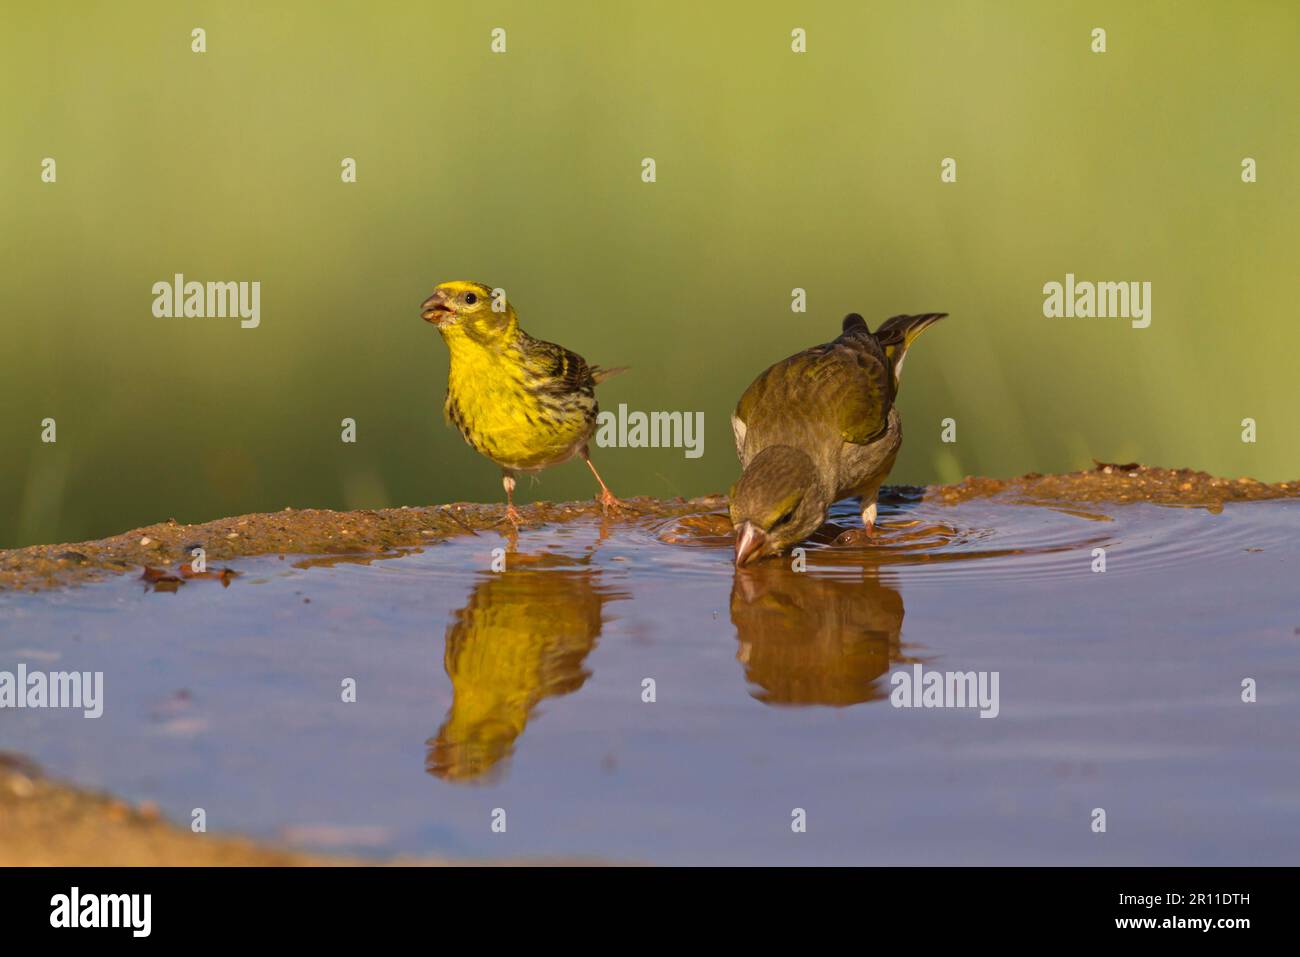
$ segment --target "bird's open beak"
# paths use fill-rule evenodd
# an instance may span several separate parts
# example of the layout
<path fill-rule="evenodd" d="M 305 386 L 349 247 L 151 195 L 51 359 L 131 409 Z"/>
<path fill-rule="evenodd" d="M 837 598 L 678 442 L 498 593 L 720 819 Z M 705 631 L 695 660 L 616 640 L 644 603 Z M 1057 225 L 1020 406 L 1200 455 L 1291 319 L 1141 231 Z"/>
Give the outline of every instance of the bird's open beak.
<path fill-rule="evenodd" d="M 750 522 L 747 521 L 737 529 L 737 536 L 735 546 L 735 567 L 741 567 L 759 556 L 761 550 L 767 539 L 766 533 Z"/>
<path fill-rule="evenodd" d="M 436 325 L 441 326 L 451 318 L 454 314 L 443 292 L 440 290 L 435 292 L 423 302 L 421 315 L 424 320 Z"/>

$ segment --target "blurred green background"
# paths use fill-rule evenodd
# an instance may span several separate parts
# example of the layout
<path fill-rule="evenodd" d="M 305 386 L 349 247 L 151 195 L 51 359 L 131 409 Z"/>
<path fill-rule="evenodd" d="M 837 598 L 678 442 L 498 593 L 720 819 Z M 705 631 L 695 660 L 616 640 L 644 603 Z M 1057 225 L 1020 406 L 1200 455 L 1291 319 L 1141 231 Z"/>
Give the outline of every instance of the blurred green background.
<path fill-rule="evenodd" d="M 1095 456 L 1283 480 L 1300 475 L 1294 366 L 1300 343 L 1295 307 L 1300 245 L 1300 6 L 1291 1 L 1234 3 L 847 2 L 796 3 L 220 3 L 5 4 L 0 15 L 0 324 L 0 546 L 97 537 L 170 517 L 186 522 L 287 506 L 363 507 L 501 498 L 498 472 L 441 422 L 447 351 L 417 309 L 435 281 L 467 277 L 506 287 L 530 333 L 567 344 L 593 362 L 634 368 L 600 388 L 602 406 L 706 412 L 704 457 L 666 449 L 595 449 L 595 461 L 619 495 L 690 495 L 725 489 L 737 472 L 727 419 L 740 392 L 769 363 L 836 334 L 843 313 L 951 312 L 916 345 L 900 400 L 907 438 L 892 481 L 917 483 L 1087 467 Z M 1141 331 L 1118 319 L 1044 319 L 1042 286 L 1070 272 L 1082 279 L 1153 282 L 1153 324 Z M 234 319 L 155 319 L 151 286 L 179 271 L 192 280 L 260 280 L 262 326 L 244 331 Z M 521 500 L 587 498 L 596 490 L 578 461 L 520 482 Z M 940 183 L 940 159 L 957 158 L 958 183 Z M 790 312 L 791 288 L 808 289 L 808 313 Z M 506 27 L 508 53 L 491 54 L 489 32 Z M 357 159 L 358 183 L 340 182 L 341 158 Z M 340 442 L 341 418 L 357 419 L 358 443 Z M 942 418 L 958 420 L 958 443 L 940 442 Z M 1090 52 L 1092 28 L 1107 29 L 1108 53 Z M 58 420 L 57 444 L 39 441 L 44 417 Z M 1241 419 L 1258 420 L 1258 443 L 1241 442 Z M 790 52 L 792 28 L 807 30 L 808 53 Z M 1245 156 L 1258 160 L 1258 183 L 1240 182 Z M 192 28 L 207 29 L 207 53 L 190 52 Z M 57 184 L 40 182 L 45 156 L 57 159 Z M 641 182 L 641 158 L 657 160 L 657 183 Z"/>

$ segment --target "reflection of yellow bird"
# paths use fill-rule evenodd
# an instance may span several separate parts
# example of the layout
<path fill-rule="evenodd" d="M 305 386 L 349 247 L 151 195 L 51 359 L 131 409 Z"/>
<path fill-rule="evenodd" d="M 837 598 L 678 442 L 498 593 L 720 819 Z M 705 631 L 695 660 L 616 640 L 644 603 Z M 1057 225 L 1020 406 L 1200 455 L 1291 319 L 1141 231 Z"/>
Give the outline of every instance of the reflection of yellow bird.
<path fill-rule="evenodd" d="M 877 680 L 900 655 L 899 646 L 904 610 L 901 594 L 869 569 L 862 580 L 826 578 L 789 571 L 783 564 L 768 563 L 744 570 L 735 577 L 731 598 L 731 616 L 740 644 L 736 657 L 744 664 L 748 680 L 762 689 L 753 696 L 769 704 L 846 706 L 887 696 L 887 691 L 876 687 Z"/>
<path fill-rule="evenodd" d="M 601 632 L 603 603 L 613 597 L 596 584 L 593 572 L 526 569 L 495 574 L 479 583 L 446 632 L 445 667 L 453 687 L 453 703 L 437 736 L 428 742 L 427 770 L 439 777 L 461 781 L 482 776 L 512 752 L 515 741 L 524 730 L 532 708 L 544 698 L 566 694 L 580 688 L 590 673 L 583 664 Z"/>

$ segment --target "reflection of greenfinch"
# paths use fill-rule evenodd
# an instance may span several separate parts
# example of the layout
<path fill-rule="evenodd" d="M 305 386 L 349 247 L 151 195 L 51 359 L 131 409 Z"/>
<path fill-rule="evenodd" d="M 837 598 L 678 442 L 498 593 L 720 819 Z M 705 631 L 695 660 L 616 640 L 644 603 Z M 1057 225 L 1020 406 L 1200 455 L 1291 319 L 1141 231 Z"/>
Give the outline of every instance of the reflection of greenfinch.
<path fill-rule="evenodd" d="M 763 689 L 753 695 L 767 704 L 811 704 L 843 706 L 883 697 L 888 693 L 875 685 L 898 655 L 904 608 L 900 593 L 872 572 L 860 579 L 826 578 L 791 571 L 780 563 L 767 563 L 736 575 L 731 596 L 731 617 L 739 642 L 737 658 L 744 664 L 747 680 Z"/>
<path fill-rule="evenodd" d="M 859 315 L 851 314 L 843 321 L 843 333 L 832 342 L 805 350 L 770 367 L 747 388 L 731 418 L 743 474 L 731 490 L 730 515 L 737 534 L 734 560 L 738 566 L 764 556 L 778 554 L 803 540 L 821 525 L 831 504 L 844 497 L 861 496 L 863 522 L 869 533 L 875 524 L 877 492 L 889 473 L 901 443 L 901 423 L 894 402 L 907 349 L 924 330 L 946 313 L 892 317 L 873 334 Z"/>
<path fill-rule="evenodd" d="M 511 752 L 533 709 L 544 698 L 565 694 L 580 688 L 589 675 L 583 663 L 600 634 L 605 593 L 593 584 L 592 573 L 528 569 L 495 574 L 479 583 L 447 631 L 444 664 L 453 688 L 453 703 L 437 737 L 430 740 L 427 767 L 433 775 L 450 779 L 471 779 L 485 774 Z"/>
<path fill-rule="evenodd" d="M 598 411 L 594 386 L 620 369 L 604 370 L 587 364 L 581 356 L 553 343 L 535 339 L 521 329 L 514 309 L 500 294 L 482 283 L 466 281 L 442 282 L 422 305 L 422 317 L 437 326 L 451 353 L 445 411 L 469 445 L 501 467 L 508 500 L 507 517 L 516 525 L 520 519 L 513 502 L 516 472 L 533 472 L 581 455 L 600 485 L 602 505 L 607 509 L 619 505 L 591 463 L 587 445 L 595 429 Z"/>

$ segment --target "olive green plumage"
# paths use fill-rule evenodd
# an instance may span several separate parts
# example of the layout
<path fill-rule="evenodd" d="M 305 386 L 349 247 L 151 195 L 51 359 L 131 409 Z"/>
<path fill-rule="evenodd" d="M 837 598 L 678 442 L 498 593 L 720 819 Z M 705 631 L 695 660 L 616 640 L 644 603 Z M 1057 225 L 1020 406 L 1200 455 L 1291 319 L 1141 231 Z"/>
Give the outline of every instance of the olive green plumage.
<path fill-rule="evenodd" d="M 894 404 L 906 351 L 923 330 L 947 314 L 935 313 L 888 318 L 874 334 L 859 314 L 845 317 L 842 334 L 831 342 L 805 350 L 770 367 L 753 382 L 741 398 L 731 420 L 743 473 L 731 492 L 731 517 L 737 531 L 736 562 L 741 565 L 763 555 L 778 554 L 807 537 L 821 525 L 831 504 L 844 497 L 861 495 L 864 523 L 870 532 L 875 521 L 877 493 L 892 467 L 901 443 L 901 422 Z"/>

